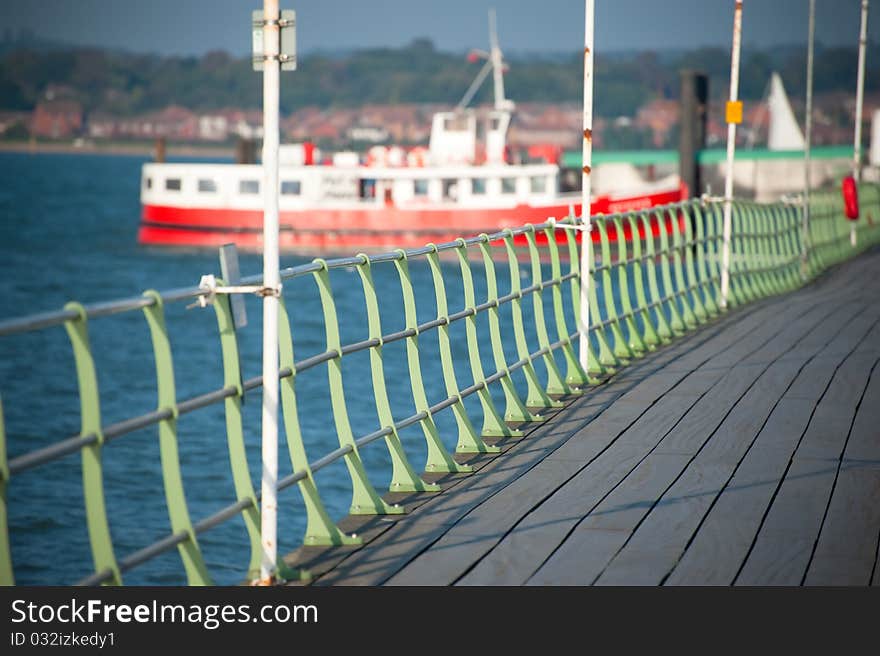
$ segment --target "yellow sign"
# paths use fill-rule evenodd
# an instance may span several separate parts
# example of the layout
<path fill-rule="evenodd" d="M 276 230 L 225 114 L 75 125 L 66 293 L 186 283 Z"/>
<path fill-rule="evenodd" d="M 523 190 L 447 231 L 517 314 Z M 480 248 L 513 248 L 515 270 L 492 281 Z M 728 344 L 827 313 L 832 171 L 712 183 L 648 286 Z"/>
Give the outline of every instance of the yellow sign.
<path fill-rule="evenodd" d="M 743 105 L 742 101 L 728 101 L 726 104 L 726 123 L 741 124 L 743 115 Z"/>

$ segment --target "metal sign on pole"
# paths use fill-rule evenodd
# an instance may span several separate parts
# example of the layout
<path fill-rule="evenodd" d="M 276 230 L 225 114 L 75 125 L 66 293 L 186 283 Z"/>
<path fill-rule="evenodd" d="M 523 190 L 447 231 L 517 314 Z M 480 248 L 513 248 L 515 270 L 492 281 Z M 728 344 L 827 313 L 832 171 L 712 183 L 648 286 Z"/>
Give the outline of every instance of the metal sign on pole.
<path fill-rule="evenodd" d="M 801 258 L 801 279 L 806 279 L 808 274 L 809 227 L 810 209 L 811 174 L 810 167 L 812 122 L 813 61 L 815 25 L 815 0 L 809 0 L 809 13 L 808 36 L 805 123 L 804 177 L 804 193 L 802 213 Z"/>
<path fill-rule="evenodd" d="M 861 0 L 861 15 L 859 45 L 857 87 L 855 117 L 853 164 L 853 177 L 858 184 L 861 179 L 862 149 L 862 120 L 864 93 L 865 60 L 867 35 L 868 0 Z M 855 222 L 850 224 L 851 236 L 851 243 L 854 248 L 857 244 L 857 236 Z"/>
<path fill-rule="evenodd" d="M 263 185 L 264 207 L 263 234 L 263 287 L 266 292 L 263 296 L 262 421 L 261 534 L 262 557 L 258 584 L 269 585 L 276 581 L 277 555 L 277 495 L 278 449 L 279 362 L 278 331 L 279 301 L 281 289 L 279 266 L 279 152 L 280 70 L 295 70 L 296 63 L 295 52 L 282 51 L 282 45 L 295 48 L 295 37 L 284 39 L 282 33 L 288 29 L 293 36 L 295 28 L 295 15 L 291 12 L 279 13 L 279 0 L 264 0 L 262 16 L 258 21 L 255 15 L 254 44 L 254 69 L 263 71 Z"/>
<path fill-rule="evenodd" d="M 593 76 L 594 0 L 585 0 L 584 70 L 583 79 L 583 124 L 581 220 L 583 228 L 581 232 L 580 273 L 580 290 L 578 326 L 580 335 L 579 344 L 579 361 L 585 372 L 588 368 L 589 332 L 589 308 L 588 295 L 591 278 L 591 264 L 592 244 L 590 218 L 591 187 Z"/>
<path fill-rule="evenodd" d="M 738 100 L 738 87 L 739 77 L 743 4 L 741 0 L 736 0 L 735 6 L 731 58 L 731 67 L 729 100 L 726 107 L 726 120 L 728 125 L 723 226 L 723 238 L 720 305 L 722 309 L 727 309 L 730 279 L 730 250 L 732 226 L 733 174 L 735 155 L 736 125 L 742 122 L 742 102 Z"/>

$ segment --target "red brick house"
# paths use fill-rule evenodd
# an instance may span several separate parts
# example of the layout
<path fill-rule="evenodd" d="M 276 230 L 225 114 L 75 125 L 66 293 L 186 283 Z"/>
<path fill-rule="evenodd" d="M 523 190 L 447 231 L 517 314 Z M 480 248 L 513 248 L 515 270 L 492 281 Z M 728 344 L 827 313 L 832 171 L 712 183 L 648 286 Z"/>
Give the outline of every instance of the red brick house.
<path fill-rule="evenodd" d="M 31 119 L 31 135 L 39 137 L 58 139 L 70 138 L 81 133 L 83 126 L 83 113 L 82 106 L 77 101 L 60 99 L 62 100 L 46 100 L 39 103 L 34 110 Z"/>

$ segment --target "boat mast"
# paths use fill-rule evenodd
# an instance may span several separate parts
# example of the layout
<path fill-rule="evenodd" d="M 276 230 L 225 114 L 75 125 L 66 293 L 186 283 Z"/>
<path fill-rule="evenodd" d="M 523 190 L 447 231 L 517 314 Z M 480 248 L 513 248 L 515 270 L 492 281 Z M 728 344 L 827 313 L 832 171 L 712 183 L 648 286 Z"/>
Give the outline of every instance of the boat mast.
<path fill-rule="evenodd" d="M 499 46 L 497 34 L 496 13 L 493 7 L 489 12 L 490 42 L 490 59 L 493 71 L 494 99 L 495 110 L 503 110 L 508 108 L 508 102 L 505 97 L 503 74 L 503 63 L 502 54 Z"/>
<path fill-rule="evenodd" d="M 493 74 L 494 98 L 494 110 L 512 110 L 513 103 L 505 97 L 503 74 L 504 62 L 497 35 L 496 13 L 494 8 L 489 10 L 489 29 L 490 51 L 486 52 L 482 50 L 475 49 L 470 52 L 469 57 L 485 59 L 485 63 L 473 81 L 456 107 L 457 111 L 464 109 L 470 102 L 488 75 L 491 70 Z"/>

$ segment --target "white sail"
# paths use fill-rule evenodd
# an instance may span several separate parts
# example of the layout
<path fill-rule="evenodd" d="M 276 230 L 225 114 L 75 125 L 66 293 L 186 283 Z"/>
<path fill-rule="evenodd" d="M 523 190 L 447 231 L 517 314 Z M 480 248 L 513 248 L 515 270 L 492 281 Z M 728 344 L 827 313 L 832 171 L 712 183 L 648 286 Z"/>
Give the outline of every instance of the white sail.
<path fill-rule="evenodd" d="M 771 86 L 767 101 L 770 115 L 767 146 L 769 150 L 802 150 L 805 146 L 805 139 L 796 120 L 780 77 L 778 73 L 773 72 L 771 79 Z"/>

